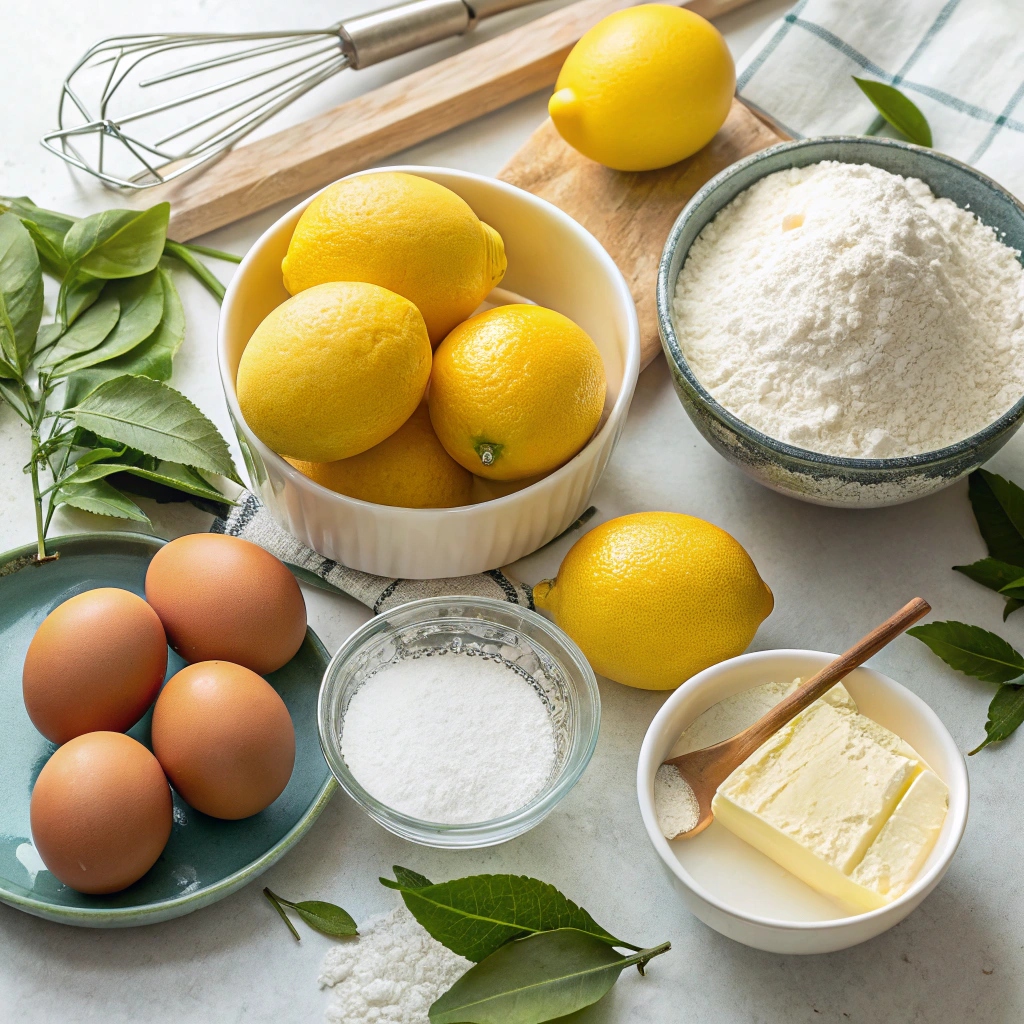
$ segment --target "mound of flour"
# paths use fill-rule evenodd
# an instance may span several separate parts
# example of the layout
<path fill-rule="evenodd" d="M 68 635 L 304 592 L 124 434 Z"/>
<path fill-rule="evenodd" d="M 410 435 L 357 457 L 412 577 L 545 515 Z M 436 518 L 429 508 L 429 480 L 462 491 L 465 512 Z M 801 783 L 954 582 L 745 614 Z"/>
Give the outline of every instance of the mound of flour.
<path fill-rule="evenodd" d="M 839 457 L 886 458 L 932 451 L 972 435 L 1009 409 L 1024 393 L 1024 269 L 995 232 L 949 200 L 936 198 L 925 183 L 870 166 L 828 162 L 778 172 L 761 179 L 724 208 L 695 241 L 675 287 L 674 312 L 680 345 L 697 378 L 723 406 L 760 431 L 794 445 Z"/>
<path fill-rule="evenodd" d="M 333 989 L 325 1018 L 331 1024 L 429 1024 L 428 1011 L 431 1004 L 473 965 L 435 940 L 423 929 L 403 904 L 389 913 L 360 924 L 358 937 L 333 947 L 326 955 L 319 977 L 320 987 Z"/>

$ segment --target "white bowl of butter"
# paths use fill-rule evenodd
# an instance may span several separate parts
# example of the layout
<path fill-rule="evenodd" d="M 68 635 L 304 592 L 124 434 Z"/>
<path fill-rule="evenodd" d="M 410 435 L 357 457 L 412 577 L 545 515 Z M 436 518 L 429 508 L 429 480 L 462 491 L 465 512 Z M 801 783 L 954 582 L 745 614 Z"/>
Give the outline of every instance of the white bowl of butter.
<path fill-rule="evenodd" d="M 811 837 L 803 850 L 799 840 L 786 839 L 781 849 L 753 815 L 743 814 L 744 792 L 772 790 L 779 781 L 766 777 L 784 765 L 793 773 L 794 754 L 782 736 L 771 756 L 754 754 L 719 791 L 732 796 L 729 828 L 718 820 L 696 837 L 671 841 L 664 837 L 655 802 L 655 775 L 666 757 L 717 742 L 748 726 L 782 696 L 792 680 L 809 678 L 835 656 L 801 649 L 750 653 L 714 666 L 693 677 L 671 695 L 652 722 L 641 749 L 637 779 L 639 804 L 647 832 L 691 911 L 708 926 L 746 945 L 777 953 L 825 953 L 853 946 L 886 931 L 913 911 L 944 876 L 962 836 L 968 813 L 969 787 L 964 758 L 941 721 L 924 701 L 891 679 L 869 668 L 859 668 L 825 699 L 830 706 L 796 736 L 814 756 L 790 780 L 783 798 L 791 836 Z M 861 790 L 857 774 L 829 764 L 827 725 L 838 716 L 858 715 L 853 735 L 866 790 Z M 787 862 L 814 886 L 781 865 Z M 829 835 L 839 819 L 842 834 Z M 829 850 L 823 864 L 815 851 Z"/>

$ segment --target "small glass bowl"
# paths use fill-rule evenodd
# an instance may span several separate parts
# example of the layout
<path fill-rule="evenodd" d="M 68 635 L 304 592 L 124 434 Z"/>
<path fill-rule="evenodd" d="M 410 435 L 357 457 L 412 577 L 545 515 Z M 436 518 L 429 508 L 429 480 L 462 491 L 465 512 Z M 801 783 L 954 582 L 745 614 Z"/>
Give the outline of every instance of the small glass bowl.
<path fill-rule="evenodd" d="M 479 597 L 425 598 L 404 604 L 369 621 L 346 640 L 327 667 L 319 695 L 318 724 L 321 745 L 328 765 L 343 789 L 377 822 L 398 836 L 418 844 L 441 848 L 480 848 L 505 842 L 535 827 L 573 787 L 585 770 L 596 746 L 600 723 L 600 697 L 594 672 L 577 646 L 563 631 L 535 612 L 503 601 Z M 512 813 L 480 823 L 443 824 L 415 818 L 384 805 L 365 790 L 349 771 L 340 748 L 345 715 L 352 696 L 368 678 L 385 666 L 403 659 L 442 656 L 498 658 L 532 683 L 547 710 L 555 733 L 556 762 L 546 786 L 530 803 Z"/>

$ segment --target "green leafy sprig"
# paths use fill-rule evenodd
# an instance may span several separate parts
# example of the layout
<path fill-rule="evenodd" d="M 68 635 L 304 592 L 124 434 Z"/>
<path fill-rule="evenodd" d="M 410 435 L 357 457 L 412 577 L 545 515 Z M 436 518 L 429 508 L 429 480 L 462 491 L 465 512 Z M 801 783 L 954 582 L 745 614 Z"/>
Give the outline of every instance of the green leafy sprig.
<path fill-rule="evenodd" d="M 428 1015 L 433 1024 L 538 1024 L 567 1015 L 595 1003 L 611 988 L 624 968 L 635 964 L 642 975 L 649 960 L 671 948 L 668 942 L 646 949 L 617 939 L 581 908 L 548 883 L 529 877 L 503 874 L 473 876 L 435 884 L 421 874 L 395 866 L 395 880 L 380 878 L 381 883 L 400 892 L 409 911 L 433 938 L 476 964 L 432 1004 Z M 633 952 L 626 956 L 613 947 L 623 947 Z"/>
<path fill-rule="evenodd" d="M 931 147 L 933 143 L 931 128 L 923 112 L 903 92 L 891 85 L 874 80 L 852 76 L 857 85 L 877 110 L 881 118 L 911 142 L 921 146 Z M 877 122 L 878 127 L 882 127 L 882 122 Z M 869 130 L 867 134 L 872 135 L 873 131 Z"/>
<path fill-rule="evenodd" d="M 991 743 L 1005 739 L 1024 722 L 1024 657 L 999 636 L 979 627 L 955 621 L 929 623 L 909 629 L 908 634 L 922 641 L 952 668 L 983 681 L 997 684 L 998 688 L 989 706 L 985 740 L 968 753 L 973 755 Z"/>
<path fill-rule="evenodd" d="M 358 934 L 356 923 L 348 913 L 338 906 L 325 901 L 305 901 L 296 903 L 287 900 L 265 887 L 262 892 L 266 898 L 277 911 L 297 941 L 301 941 L 301 937 L 288 916 L 285 907 L 293 909 L 306 924 L 323 934 L 335 937 L 350 937 Z"/>
<path fill-rule="evenodd" d="M 1006 598 L 1003 614 L 1003 620 L 1024 604 L 1024 490 L 1009 480 L 980 468 L 969 475 L 968 487 L 969 498 L 978 527 L 989 553 L 988 557 L 967 565 L 952 566 L 955 570 Z"/>
<path fill-rule="evenodd" d="M 200 255 L 237 262 L 239 257 L 204 247 L 179 244 L 166 238 L 170 207 L 164 202 L 146 210 L 110 210 L 79 219 L 38 207 L 28 197 L 0 198 L 0 396 L 30 428 L 32 456 L 24 471 L 31 475 L 37 536 L 37 560 L 47 560 L 45 538 L 54 513 L 62 505 L 144 523 L 149 519 L 128 494 L 145 494 L 161 500 L 227 500 L 209 476 L 222 476 L 240 483 L 226 443 L 212 422 L 186 398 L 166 384 L 185 333 L 184 312 L 169 268 L 183 265 L 220 301 L 225 288 L 196 256 Z M 43 274 L 59 282 L 54 320 L 43 325 Z"/>
<path fill-rule="evenodd" d="M 547 883 L 522 875 L 477 875 L 436 884 L 412 869 L 394 866 L 395 880 L 380 878 L 381 884 L 399 891 L 409 911 L 434 939 L 475 964 L 428 1009 L 431 1024 L 538 1024 L 566 1016 L 598 1001 L 609 991 L 624 968 L 635 965 L 642 976 L 649 960 L 671 949 L 669 941 L 646 949 L 621 941 L 596 923 L 590 914 Z M 352 921 L 343 909 L 326 903 L 291 903 L 264 889 L 265 894 L 298 940 L 299 936 L 283 907 L 291 907 L 316 929 L 318 925 L 304 915 L 303 908 L 316 908 L 320 919 Z M 354 921 L 349 932 L 333 932 L 319 927 L 328 934 L 355 934 Z M 627 956 L 616 951 L 615 946 L 632 950 Z"/>

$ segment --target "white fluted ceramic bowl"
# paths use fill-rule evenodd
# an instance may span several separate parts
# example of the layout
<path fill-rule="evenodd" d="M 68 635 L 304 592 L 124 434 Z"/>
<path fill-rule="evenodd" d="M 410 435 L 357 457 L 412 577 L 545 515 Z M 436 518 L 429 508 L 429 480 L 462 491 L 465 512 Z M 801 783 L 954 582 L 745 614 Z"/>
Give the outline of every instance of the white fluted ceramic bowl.
<path fill-rule="evenodd" d="M 299 473 L 253 434 L 240 413 L 235 390 L 236 369 L 248 340 L 265 315 L 288 298 L 279 268 L 295 225 L 310 200 L 300 203 L 267 229 L 248 252 L 224 297 L 218 332 L 219 365 L 230 416 L 242 450 L 252 488 L 282 527 L 310 548 L 349 567 L 384 576 L 427 578 L 463 576 L 499 567 L 531 553 L 563 531 L 584 511 L 622 430 L 639 372 L 640 350 L 637 317 L 628 286 L 609 255 L 591 234 L 554 205 L 502 181 L 463 171 L 435 167 L 405 166 L 379 169 L 408 171 L 439 183 L 460 195 L 477 214 L 503 236 L 509 266 L 501 288 L 569 316 L 593 337 L 605 364 L 608 388 L 603 421 L 586 447 L 567 464 L 537 483 L 505 497 L 474 505 L 448 509 L 407 509 L 372 504 L 329 491 Z"/>

